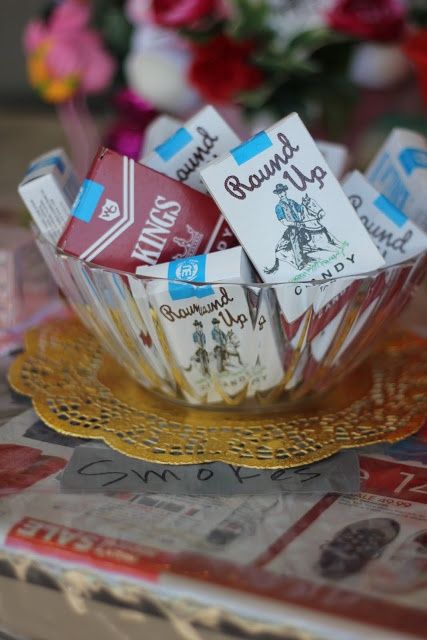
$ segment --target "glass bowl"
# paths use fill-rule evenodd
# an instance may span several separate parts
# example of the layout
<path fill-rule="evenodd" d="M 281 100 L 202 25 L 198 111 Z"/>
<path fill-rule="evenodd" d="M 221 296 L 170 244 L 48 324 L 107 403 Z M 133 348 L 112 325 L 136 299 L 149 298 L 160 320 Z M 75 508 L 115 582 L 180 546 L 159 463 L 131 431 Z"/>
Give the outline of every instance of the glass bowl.
<path fill-rule="evenodd" d="M 274 284 L 207 283 L 197 284 L 142 277 L 100 268 L 62 253 L 38 235 L 37 243 L 58 285 L 82 321 L 97 337 L 104 348 L 144 387 L 171 401 L 200 408 L 238 410 L 292 409 L 328 391 L 366 357 L 375 341 L 406 306 L 427 270 L 427 253 L 409 261 L 366 274 L 332 280 Z"/>

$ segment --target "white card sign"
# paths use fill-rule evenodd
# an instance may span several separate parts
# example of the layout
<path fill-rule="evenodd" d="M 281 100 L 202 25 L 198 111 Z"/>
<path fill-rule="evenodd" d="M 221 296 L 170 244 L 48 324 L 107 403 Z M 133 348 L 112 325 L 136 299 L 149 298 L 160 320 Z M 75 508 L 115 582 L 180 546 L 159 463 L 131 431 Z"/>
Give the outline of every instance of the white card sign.
<path fill-rule="evenodd" d="M 384 261 L 373 243 L 328 165 L 298 115 L 294 113 L 282 120 L 266 131 L 262 131 L 201 171 L 205 183 L 263 280 L 267 282 L 297 282 L 345 276 L 372 270 L 384 266 Z"/>
<path fill-rule="evenodd" d="M 180 465 L 168 465 L 148 463 L 124 455 L 105 446 L 94 444 L 80 446 L 74 451 L 71 459 L 60 478 L 62 492 L 118 492 L 129 491 L 143 493 L 153 492 L 168 495 L 217 496 L 232 496 L 244 494 L 255 495 L 276 495 L 286 493 L 308 493 L 323 494 L 329 492 L 345 493 L 358 491 L 360 474 L 357 454 L 352 451 L 343 451 L 326 460 L 293 469 L 258 469 L 220 463 Z"/>

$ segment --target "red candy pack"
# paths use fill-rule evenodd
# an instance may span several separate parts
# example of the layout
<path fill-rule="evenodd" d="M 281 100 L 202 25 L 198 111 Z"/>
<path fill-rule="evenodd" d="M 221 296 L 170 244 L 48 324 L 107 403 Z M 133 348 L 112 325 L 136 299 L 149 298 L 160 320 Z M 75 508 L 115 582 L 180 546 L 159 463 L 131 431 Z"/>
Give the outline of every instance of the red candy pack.
<path fill-rule="evenodd" d="M 67 253 L 97 265 L 133 273 L 140 265 L 152 265 L 202 253 L 206 253 L 235 246 L 237 242 L 215 203 L 211 198 L 174 180 L 106 148 L 101 148 L 97 154 L 72 209 L 71 216 L 58 243 L 58 247 Z"/>

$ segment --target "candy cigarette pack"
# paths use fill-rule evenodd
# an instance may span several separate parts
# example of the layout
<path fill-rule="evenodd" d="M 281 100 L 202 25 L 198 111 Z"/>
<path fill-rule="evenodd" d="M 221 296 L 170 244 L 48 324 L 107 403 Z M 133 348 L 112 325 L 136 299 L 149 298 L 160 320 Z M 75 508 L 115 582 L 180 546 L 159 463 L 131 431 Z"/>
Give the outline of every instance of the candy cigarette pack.
<path fill-rule="evenodd" d="M 58 243 L 58 247 L 67 253 L 97 265 L 134 274 L 137 266 L 154 264 L 214 250 L 236 244 L 234 239 L 224 226 L 222 216 L 211 198 L 111 150 L 101 147 L 75 201 L 69 221 Z"/>
<path fill-rule="evenodd" d="M 189 401 L 200 402 L 230 401 L 241 394 L 248 395 L 276 384 L 283 374 L 270 308 L 266 301 L 254 300 L 255 292 L 236 283 L 253 282 L 252 268 L 240 246 L 220 253 L 197 256 L 151 267 L 140 267 L 136 274 L 153 279 L 147 285 L 147 296 L 151 307 L 155 310 L 157 330 L 163 347 L 174 366 L 178 383 Z M 203 285 L 204 281 L 217 284 Z"/>
<path fill-rule="evenodd" d="M 328 166 L 329 166 L 334 175 L 339 179 L 341 179 L 349 165 L 350 157 L 348 148 L 344 145 L 315 139 L 315 141 L 318 148 L 324 157 Z"/>
<path fill-rule="evenodd" d="M 174 132 L 155 147 L 153 151 L 139 160 L 142 164 L 202 192 L 206 193 L 206 188 L 199 171 L 209 163 L 240 143 L 240 139 L 212 106 L 206 106 L 182 126 L 178 126 Z"/>
<path fill-rule="evenodd" d="M 353 205 L 360 218 L 388 265 L 396 264 L 417 256 L 427 249 L 427 235 L 401 211 L 383 195 L 376 190 L 360 172 L 354 171 L 346 179 L 343 184 L 343 188 Z"/>
<path fill-rule="evenodd" d="M 18 192 L 38 229 L 51 242 L 56 243 L 61 235 L 70 215 L 70 211 L 79 189 L 79 181 L 68 157 L 63 149 L 56 149 L 38 157 L 30 163 L 23 179 L 18 187 Z"/>
<path fill-rule="evenodd" d="M 266 131 L 262 131 L 201 171 L 205 183 L 255 267 L 260 277 L 266 282 L 300 282 L 351 275 L 383 266 L 384 261 L 309 133 L 297 114 L 291 114 Z"/>
<path fill-rule="evenodd" d="M 366 176 L 373 186 L 401 211 L 407 215 L 410 219 L 425 231 L 427 231 L 427 215 L 426 211 L 427 191 L 427 141 L 422 135 L 405 129 L 394 129 L 387 138 L 367 169 Z"/>
<path fill-rule="evenodd" d="M 144 134 L 144 138 L 141 159 L 142 159 L 153 151 L 157 146 L 163 142 L 173 134 L 182 126 L 182 122 L 176 118 L 166 115 L 160 115 L 153 120 L 146 128 Z"/>

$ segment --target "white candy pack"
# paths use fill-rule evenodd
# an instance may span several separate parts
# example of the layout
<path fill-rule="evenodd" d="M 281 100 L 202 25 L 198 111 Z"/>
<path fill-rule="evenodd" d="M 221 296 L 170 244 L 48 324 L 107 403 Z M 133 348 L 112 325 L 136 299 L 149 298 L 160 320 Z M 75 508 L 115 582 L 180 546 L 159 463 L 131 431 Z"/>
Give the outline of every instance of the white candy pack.
<path fill-rule="evenodd" d="M 354 171 L 343 181 L 343 188 L 345 192 L 375 244 L 383 256 L 387 265 L 397 264 L 416 256 L 427 249 L 427 235 L 419 228 L 403 213 L 383 195 L 376 190 L 360 172 Z"/>
<path fill-rule="evenodd" d="M 371 184 L 393 204 L 427 233 L 427 140 L 421 135 L 410 130 L 395 128 L 387 138 L 367 169 L 366 176 Z"/>
<path fill-rule="evenodd" d="M 240 396 L 246 396 L 275 385 L 281 378 L 283 373 L 270 312 L 266 301 L 253 300 L 254 292 L 232 283 L 253 282 L 253 274 L 250 264 L 240 246 L 232 249 L 138 269 L 137 273 L 148 278 L 162 278 L 147 283 L 147 299 L 155 314 L 156 326 L 160 341 L 173 368 L 177 382 L 189 402 L 231 402 Z M 257 302 L 263 306 L 255 314 Z M 218 284 L 199 284 L 210 281 Z M 265 360 L 260 362 L 260 353 Z"/>
<path fill-rule="evenodd" d="M 183 124 L 180 120 L 167 115 L 159 115 L 146 127 L 144 134 L 144 138 L 141 156 L 141 159 L 149 154 L 159 145 L 175 133 Z"/>
<path fill-rule="evenodd" d="M 53 243 L 57 242 L 70 215 L 71 208 L 79 190 L 80 184 L 70 161 L 63 149 L 56 149 L 36 158 L 28 167 L 24 177 L 18 187 L 18 192 L 38 229 L 45 237 Z"/>
<path fill-rule="evenodd" d="M 324 157 L 328 166 L 329 166 L 335 176 L 340 180 L 347 169 L 350 162 L 349 149 L 344 145 L 316 139 L 315 142 L 318 148 Z"/>
<path fill-rule="evenodd" d="M 384 265 L 384 261 L 373 243 L 324 158 L 297 114 L 291 114 L 266 131 L 262 131 L 201 171 L 202 176 L 209 190 L 264 282 L 300 282 L 345 276 L 375 269 Z"/>
<path fill-rule="evenodd" d="M 142 164 L 202 192 L 206 194 L 206 188 L 200 176 L 200 169 L 204 167 L 210 162 L 237 145 L 240 141 L 238 137 L 216 110 L 211 106 L 207 106 L 200 111 L 160 144 L 156 146 L 152 152 L 140 159 Z"/>

